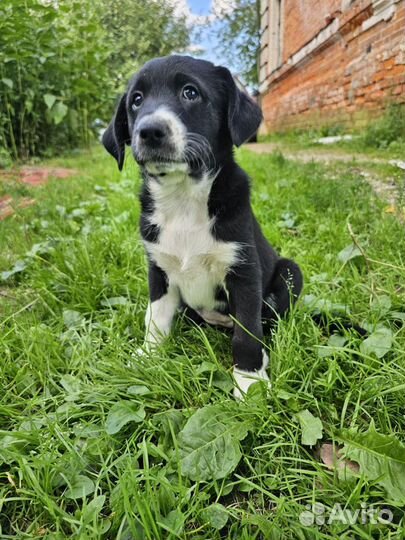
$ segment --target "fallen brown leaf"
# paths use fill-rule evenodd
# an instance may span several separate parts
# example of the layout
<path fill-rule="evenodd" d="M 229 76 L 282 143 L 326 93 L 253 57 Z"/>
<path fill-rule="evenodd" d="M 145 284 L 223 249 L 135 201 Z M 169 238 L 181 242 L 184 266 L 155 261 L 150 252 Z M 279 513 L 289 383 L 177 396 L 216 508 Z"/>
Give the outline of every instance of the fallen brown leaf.
<path fill-rule="evenodd" d="M 325 443 L 320 447 L 320 451 L 319 453 L 321 461 L 326 465 L 328 469 L 333 470 L 343 470 L 347 468 L 356 473 L 359 471 L 359 467 L 358 463 L 349 460 L 342 457 L 341 453 L 342 447 L 339 447 L 331 443 Z"/>
<path fill-rule="evenodd" d="M 16 489 L 16 484 L 13 477 L 12 477 L 11 473 L 7 472 L 6 475 L 7 473 L 7 478 L 9 483 Z"/>

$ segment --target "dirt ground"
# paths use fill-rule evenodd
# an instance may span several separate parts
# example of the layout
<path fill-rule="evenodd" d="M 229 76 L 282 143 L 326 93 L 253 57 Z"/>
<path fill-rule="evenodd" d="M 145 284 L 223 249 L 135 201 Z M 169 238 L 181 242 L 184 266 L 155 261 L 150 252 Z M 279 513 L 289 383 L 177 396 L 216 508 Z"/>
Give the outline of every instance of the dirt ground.
<path fill-rule="evenodd" d="M 66 179 L 75 174 L 77 172 L 72 169 L 38 166 L 25 166 L 18 169 L 16 168 L 4 171 L 0 171 L 0 182 L 9 183 L 21 183 L 35 188 L 46 184 L 51 179 Z M 24 208 L 35 204 L 35 199 L 30 197 L 14 197 L 8 194 L 0 196 L 0 220 L 6 219 L 14 214 L 16 209 Z"/>
<path fill-rule="evenodd" d="M 321 162 L 326 162 L 337 161 L 348 162 L 355 161 L 359 163 L 386 163 L 386 160 L 379 158 L 375 158 L 358 154 L 354 154 L 343 152 L 338 152 L 326 151 L 323 149 L 309 149 L 293 151 L 286 151 L 284 147 L 278 143 L 263 142 L 259 143 L 250 143 L 245 145 L 244 148 L 259 154 L 271 153 L 279 151 L 288 159 L 298 160 L 306 163 L 314 161 Z"/>

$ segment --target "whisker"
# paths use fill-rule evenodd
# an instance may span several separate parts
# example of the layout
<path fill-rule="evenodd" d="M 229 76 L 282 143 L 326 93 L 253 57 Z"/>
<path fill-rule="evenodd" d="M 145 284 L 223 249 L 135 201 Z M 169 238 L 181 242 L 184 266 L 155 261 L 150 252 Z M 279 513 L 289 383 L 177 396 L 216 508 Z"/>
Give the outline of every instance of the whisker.
<path fill-rule="evenodd" d="M 191 159 L 201 163 L 201 164 L 207 172 L 210 171 L 215 170 L 216 166 L 216 162 L 214 154 L 210 144 L 208 140 L 203 135 L 193 132 L 187 133 L 187 141 L 185 155 L 187 159 Z"/>

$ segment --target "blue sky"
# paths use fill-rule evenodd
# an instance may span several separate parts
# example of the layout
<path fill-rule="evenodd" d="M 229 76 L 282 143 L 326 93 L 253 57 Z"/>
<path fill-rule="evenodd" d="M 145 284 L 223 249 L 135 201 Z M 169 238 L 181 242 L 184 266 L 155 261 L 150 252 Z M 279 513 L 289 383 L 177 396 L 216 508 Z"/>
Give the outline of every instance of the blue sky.
<path fill-rule="evenodd" d="M 204 28 L 199 27 L 199 39 L 193 39 L 193 44 L 199 45 L 205 51 L 200 57 L 204 58 L 218 64 L 225 63 L 220 54 L 217 53 L 218 47 L 217 41 L 210 30 L 213 26 L 213 24 Z M 211 5 L 211 0 L 186 0 L 193 14 L 198 15 L 207 15 L 210 13 Z"/>
<path fill-rule="evenodd" d="M 192 11 L 197 14 L 205 15 L 209 13 L 211 1 L 209 0 L 188 0 L 188 3 Z"/>
<path fill-rule="evenodd" d="M 190 48 L 189 53 L 211 61 L 218 65 L 226 65 L 232 72 L 236 73 L 236 67 L 223 58 L 219 51 L 220 47 L 219 39 L 222 22 L 218 15 L 223 10 L 227 10 L 232 9 L 232 0 L 167 0 L 175 8 L 175 14 L 181 16 L 185 16 L 189 24 L 195 29 L 190 38 Z M 198 54 L 195 49 L 199 49 L 202 53 Z"/>

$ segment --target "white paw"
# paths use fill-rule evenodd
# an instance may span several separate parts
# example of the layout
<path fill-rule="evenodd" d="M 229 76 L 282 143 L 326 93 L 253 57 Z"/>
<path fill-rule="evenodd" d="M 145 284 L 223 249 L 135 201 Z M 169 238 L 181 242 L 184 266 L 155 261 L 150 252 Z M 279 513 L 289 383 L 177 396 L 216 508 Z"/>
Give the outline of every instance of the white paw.
<path fill-rule="evenodd" d="M 127 363 L 127 367 L 133 367 L 142 362 L 145 358 L 150 356 L 157 348 L 155 344 L 148 342 L 144 341 L 143 344 L 131 353 L 131 359 Z"/>
<path fill-rule="evenodd" d="M 263 362 L 262 366 L 259 370 L 249 371 L 239 369 L 235 367 L 233 372 L 233 376 L 236 384 L 234 390 L 234 395 L 235 399 L 239 400 L 243 399 L 248 390 L 251 385 L 258 381 L 266 381 L 269 387 L 271 386 L 269 378 L 266 369 L 268 365 L 269 361 L 268 356 L 263 349 Z"/>
<path fill-rule="evenodd" d="M 141 358 L 147 357 L 153 350 L 154 349 L 149 342 L 145 342 L 133 352 L 131 354 L 132 359 L 135 361 Z"/>
<path fill-rule="evenodd" d="M 152 340 L 144 340 L 142 346 L 137 348 L 135 354 L 138 356 L 142 356 L 142 357 L 150 355 L 152 353 L 158 349 L 159 345 L 155 340 L 151 341 Z"/>

